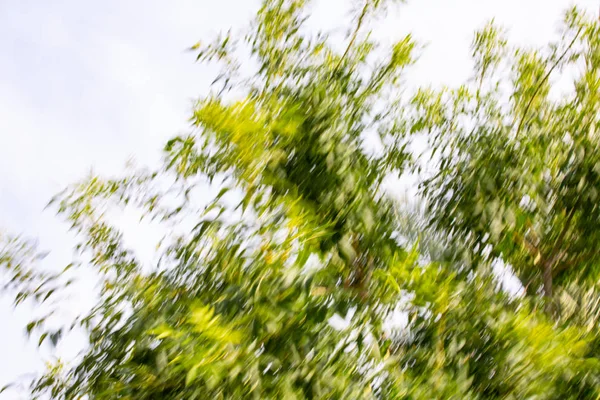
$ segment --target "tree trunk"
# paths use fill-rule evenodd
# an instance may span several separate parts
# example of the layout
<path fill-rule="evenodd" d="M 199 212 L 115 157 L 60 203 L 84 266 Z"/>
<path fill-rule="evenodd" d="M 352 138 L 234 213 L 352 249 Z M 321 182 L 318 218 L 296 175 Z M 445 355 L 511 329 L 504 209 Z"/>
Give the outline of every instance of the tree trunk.
<path fill-rule="evenodd" d="M 553 297 L 553 285 L 552 268 L 552 264 L 550 260 L 544 264 L 543 271 L 543 286 L 544 296 L 549 299 Z"/>
<path fill-rule="evenodd" d="M 549 260 L 544 263 L 543 270 L 543 289 L 545 301 L 545 309 L 548 314 L 552 316 L 555 312 L 555 305 L 553 299 L 553 278 L 552 274 L 553 268 L 553 260 Z"/>

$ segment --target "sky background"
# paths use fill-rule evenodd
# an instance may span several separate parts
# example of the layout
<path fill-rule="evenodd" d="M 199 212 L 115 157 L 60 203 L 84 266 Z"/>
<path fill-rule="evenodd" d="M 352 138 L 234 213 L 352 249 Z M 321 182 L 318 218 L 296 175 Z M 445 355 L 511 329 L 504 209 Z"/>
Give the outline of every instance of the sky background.
<path fill-rule="evenodd" d="M 142 165 L 156 165 L 162 146 L 169 137 L 187 128 L 192 101 L 206 93 L 215 71 L 194 63 L 193 54 L 185 50 L 192 44 L 231 27 L 241 27 L 250 20 L 258 5 L 258 0 L 170 0 L 106 0 L 95 2 L 71 0 L 0 0 L 0 229 L 37 238 L 43 248 L 52 250 L 48 262 L 65 265 L 69 262 L 73 242 L 64 224 L 50 211 L 44 211 L 47 200 L 67 185 L 89 173 L 90 169 L 102 175 L 118 173 L 130 157 Z M 597 15 L 600 0 L 412 0 L 377 24 L 377 37 L 390 42 L 411 32 L 418 42 L 427 44 L 418 62 L 407 75 L 411 85 L 440 84 L 459 85 L 470 73 L 469 46 L 474 31 L 491 18 L 508 29 L 510 39 L 519 44 L 539 46 L 554 38 L 562 11 L 575 4 Z M 27 310 L 13 310 L 9 296 L 0 297 L 0 387 L 22 375 L 38 370 L 43 363 L 34 343 L 24 337 L 24 327 L 32 314 Z M 349 7 L 357 4 L 347 0 L 316 1 L 314 23 L 329 30 L 340 27 L 349 17 Z M 124 222 L 129 225 L 131 243 L 142 246 L 148 234 L 132 220 Z M 82 289 L 80 295 L 72 300 L 75 308 L 90 302 L 89 291 Z M 0 399 L 14 399 L 15 393 L 5 392 Z"/>

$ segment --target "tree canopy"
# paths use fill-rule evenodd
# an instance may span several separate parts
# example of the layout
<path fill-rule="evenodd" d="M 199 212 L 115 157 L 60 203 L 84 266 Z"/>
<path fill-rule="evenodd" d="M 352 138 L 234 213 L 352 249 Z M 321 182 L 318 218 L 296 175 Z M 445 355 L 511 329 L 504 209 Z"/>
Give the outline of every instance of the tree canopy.
<path fill-rule="evenodd" d="M 432 222 L 449 235 L 466 241 L 476 254 L 499 258 L 510 264 L 530 295 L 541 291 L 549 298 L 553 297 L 554 287 L 578 280 L 594 283 L 598 280 L 597 225 L 599 218 L 598 197 L 600 164 L 598 138 L 600 99 L 600 25 L 574 9 L 565 14 L 562 39 L 544 49 L 510 48 L 499 28 L 489 25 L 476 35 L 473 54 L 476 68 L 471 82 L 459 88 L 439 92 L 423 91 L 414 99 L 421 115 L 413 131 L 429 130 L 433 151 L 438 154 L 439 170 L 422 184 L 428 201 Z"/>
<path fill-rule="evenodd" d="M 78 235 L 77 250 L 87 259 L 66 269 L 90 269 L 98 276 L 100 296 L 94 308 L 60 330 L 48 330 L 43 319 L 31 322 L 27 331 L 56 343 L 66 329 L 82 328 L 90 343 L 71 364 L 56 363 L 30 385 L 32 398 L 81 399 L 207 399 L 451 399 L 583 399 L 600 397 L 597 267 L 598 179 L 599 175 L 600 25 L 575 9 L 566 14 L 563 37 L 543 50 L 511 49 L 498 28 L 487 26 L 474 37 L 474 79 L 458 89 L 422 90 L 407 101 L 401 77 L 415 61 L 419 45 L 408 35 L 388 48 L 370 39 L 367 22 L 393 5 L 394 1 L 366 0 L 358 11 L 342 52 L 335 49 L 326 33 L 307 30 L 308 8 L 303 0 L 265 0 L 249 29 L 192 46 L 199 62 L 219 64 L 220 72 L 211 89 L 193 108 L 191 133 L 171 138 L 164 147 L 164 164 L 155 170 L 139 169 L 111 179 L 93 175 L 60 193 L 51 203 Z M 0 262 L 19 303 L 31 299 L 48 304 L 70 284 L 62 274 L 42 274 L 32 243 L 4 236 Z M 432 173 L 422 182 L 425 213 L 411 213 L 382 189 L 383 180 L 417 170 L 422 163 L 407 148 L 419 133 L 430 139 Z M 122 233 L 110 220 L 111 210 L 138 209 L 164 232 L 157 263 L 148 266 L 124 242 Z M 515 273 L 526 289 L 524 296 L 511 296 L 500 288 L 492 265 L 500 260 Z M 553 79 L 577 70 L 572 92 L 553 93 Z M 337 317 L 347 318 L 344 327 L 330 322 Z"/>

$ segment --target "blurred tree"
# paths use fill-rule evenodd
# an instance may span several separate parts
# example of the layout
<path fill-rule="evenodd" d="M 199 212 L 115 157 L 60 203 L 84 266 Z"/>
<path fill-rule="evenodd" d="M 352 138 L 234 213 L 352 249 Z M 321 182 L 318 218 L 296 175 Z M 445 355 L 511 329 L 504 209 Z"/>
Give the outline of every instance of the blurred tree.
<path fill-rule="evenodd" d="M 171 139 L 165 146 L 165 166 L 156 171 L 138 171 L 117 180 L 93 176 L 59 195 L 53 202 L 81 238 L 77 248 L 88 256 L 102 288 L 97 306 L 74 322 L 88 333 L 89 345 L 72 365 L 55 364 L 32 385 L 32 397 L 67 399 L 207 399 L 281 399 L 596 398 L 600 393 L 595 330 L 586 329 L 573 315 L 557 325 L 527 299 L 512 299 L 499 290 L 483 257 L 464 267 L 462 242 L 442 257 L 437 243 L 441 233 L 427 230 L 426 260 L 420 256 L 410 227 L 399 216 L 394 203 L 380 190 L 383 179 L 391 173 L 400 174 L 410 165 L 406 146 L 406 110 L 399 99 L 401 71 L 412 63 L 415 46 L 409 35 L 389 49 L 380 49 L 365 31 L 368 21 L 389 4 L 379 0 L 367 0 L 359 11 L 343 52 L 334 52 L 325 34 L 309 35 L 304 22 L 308 16 L 303 0 L 265 0 L 249 33 L 221 36 L 211 43 L 194 45 L 199 61 L 220 63 L 222 68 L 212 93 L 198 102 L 193 113 L 194 133 Z M 122 232 L 110 224 L 110 210 L 135 206 L 164 228 L 165 237 L 158 248 L 160 259 L 155 265 L 144 265 L 124 243 Z M 19 291 L 35 297 L 39 280 L 33 266 L 35 251 L 10 240 L 0 260 Z M 219 192 L 203 207 L 196 196 L 209 185 Z M 245 75 L 238 66 L 249 55 L 256 69 Z M 366 150 L 368 140 L 376 140 L 382 147 L 375 153 Z M 28 330 L 47 336 L 43 320 Z M 347 327 L 336 326 L 331 321 L 335 315 L 346 317 Z M 432 108 L 423 100 L 422 109 Z"/>
<path fill-rule="evenodd" d="M 600 260 L 598 256 L 600 209 L 598 205 L 600 185 L 600 23 L 574 9 L 566 13 L 561 40 L 541 50 L 511 49 L 499 29 L 490 24 L 477 33 L 474 44 L 475 73 L 471 82 L 455 90 L 421 91 L 414 100 L 420 114 L 413 128 L 413 132 L 430 131 L 432 153 L 439 167 L 422 185 L 432 224 L 450 237 L 466 241 L 476 257 L 501 258 L 513 268 L 529 295 L 544 294 L 550 307 L 557 287 L 575 281 L 597 282 L 599 274 Z"/>

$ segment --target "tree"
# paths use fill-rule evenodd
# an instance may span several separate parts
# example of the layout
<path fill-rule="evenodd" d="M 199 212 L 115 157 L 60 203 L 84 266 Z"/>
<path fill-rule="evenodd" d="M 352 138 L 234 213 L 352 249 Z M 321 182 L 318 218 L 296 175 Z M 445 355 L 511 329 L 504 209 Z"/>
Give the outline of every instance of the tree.
<path fill-rule="evenodd" d="M 596 227 L 600 217 L 600 210 L 597 206 L 600 170 L 599 122 L 600 92 L 600 24 L 574 8 L 565 15 L 562 39 L 542 50 L 511 49 L 498 28 L 488 25 L 477 34 L 474 44 L 475 75 L 469 83 L 457 89 L 438 92 L 422 91 L 414 100 L 421 113 L 413 131 L 432 130 L 431 143 L 441 168 L 423 184 L 423 192 L 428 200 L 432 223 L 451 237 L 468 241 L 474 253 L 480 257 L 499 258 L 510 264 L 529 294 L 534 296 L 541 291 L 550 303 L 557 288 L 575 280 L 597 282 L 599 262 L 597 248 L 600 232 Z"/>
<path fill-rule="evenodd" d="M 395 212 L 396 205 L 379 187 L 389 173 L 401 174 L 408 164 L 405 111 L 398 96 L 401 71 L 412 63 L 415 44 L 409 35 L 379 56 L 364 30 L 368 20 L 389 5 L 379 0 L 367 0 L 359 12 L 346 49 L 340 54 L 331 49 L 326 35 L 305 33 L 306 9 L 302 0 L 266 0 L 248 34 L 221 36 L 209 44 L 193 46 L 200 61 L 221 63 L 222 69 L 213 92 L 199 102 L 193 112 L 194 133 L 174 138 L 165 145 L 165 166 L 155 171 L 138 170 L 122 178 L 108 179 L 93 176 L 61 193 L 53 202 L 78 233 L 80 250 L 88 255 L 102 287 L 97 307 L 74 322 L 88 332 L 89 346 L 73 365 L 56 365 L 32 385 L 32 395 L 64 399 L 245 398 L 383 399 L 394 398 L 591 398 L 600 394 L 594 334 L 576 325 L 557 325 L 531 303 L 512 299 L 498 289 L 483 258 L 468 272 L 455 258 L 420 257 L 417 245 L 401 244 L 396 238 L 402 225 Z M 137 206 L 166 231 L 157 265 L 143 265 L 107 217 L 107 209 Z M 14 277 L 30 258 L 14 261 L 20 250 L 4 252 L 3 264 Z M 36 273 L 15 281 L 23 293 L 36 293 Z M 216 196 L 198 210 L 198 192 L 208 185 L 216 186 Z M 389 329 L 390 316 L 400 310 L 408 317 L 404 329 Z M 249 53 L 257 69 L 245 76 L 239 67 L 241 55 Z M 375 155 L 364 150 L 365 141 L 379 138 L 383 149 Z M 329 321 L 336 314 L 349 317 L 348 327 L 336 329 Z M 43 322 L 31 327 L 43 336 Z"/>

